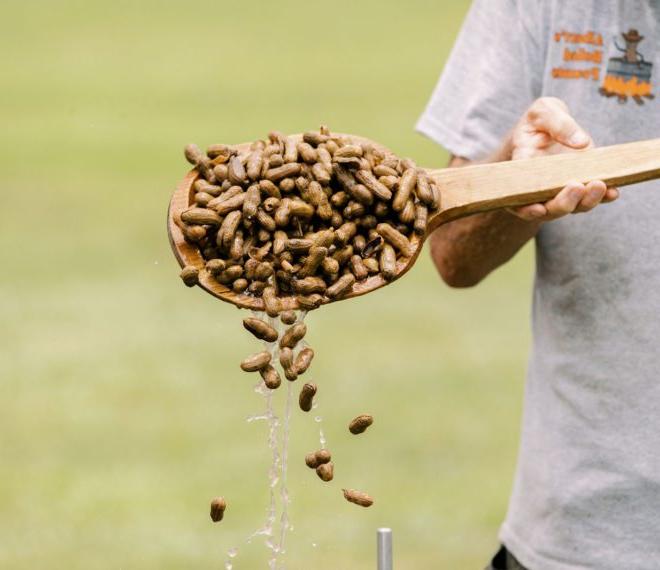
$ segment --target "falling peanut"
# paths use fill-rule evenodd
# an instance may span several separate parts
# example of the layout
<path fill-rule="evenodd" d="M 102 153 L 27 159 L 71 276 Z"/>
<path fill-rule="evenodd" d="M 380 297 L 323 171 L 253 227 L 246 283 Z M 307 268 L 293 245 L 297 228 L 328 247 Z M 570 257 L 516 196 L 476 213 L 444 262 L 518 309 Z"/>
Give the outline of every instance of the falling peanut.
<path fill-rule="evenodd" d="M 267 351 L 263 351 L 252 355 L 246 358 L 242 361 L 240 365 L 241 369 L 247 372 L 255 372 L 260 370 L 266 367 L 270 362 L 272 358 L 271 354 Z"/>
<path fill-rule="evenodd" d="M 369 427 L 373 424 L 373 416 L 366 414 L 361 414 L 352 420 L 349 425 L 349 431 L 353 434 L 357 435 L 363 433 Z"/>
<path fill-rule="evenodd" d="M 300 393 L 299 400 L 299 406 L 302 411 L 307 412 L 311 411 L 313 404 L 313 399 L 317 392 L 317 388 L 316 384 L 305 383 L 302 388 Z"/>
<path fill-rule="evenodd" d="M 305 323 L 301 322 L 297 323 L 285 331 L 280 341 L 280 348 L 294 348 L 300 340 L 302 340 L 306 333 L 307 329 Z"/>
<path fill-rule="evenodd" d="M 316 468 L 316 472 L 319 477 L 322 481 L 327 482 L 331 481 L 334 476 L 334 466 L 332 462 L 328 462 L 320 465 Z"/>
<path fill-rule="evenodd" d="M 293 351 L 290 347 L 281 348 L 279 360 L 286 377 L 288 381 L 295 381 L 298 375 L 294 364 L 294 358 Z"/>
<path fill-rule="evenodd" d="M 372 498 L 366 493 L 351 489 L 342 489 L 343 494 L 346 500 L 352 503 L 366 508 L 372 506 L 374 502 Z"/>
<path fill-rule="evenodd" d="M 213 522 L 219 522 L 223 519 L 224 515 L 227 505 L 225 499 L 222 497 L 216 497 L 211 501 L 210 510 L 210 516 Z"/>
<path fill-rule="evenodd" d="M 243 320 L 244 328 L 253 334 L 257 338 L 269 342 L 275 342 L 278 337 L 277 331 L 270 325 L 260 319 L 254 318 L 247 318 Z"/>
<path fill-rule="evenodd" d="M 314 356 L 314 351 L 311 347 L 306 347 L 300 351 L 296 358 L 295 357 L 294 366 L 295 370 L 298 375 L 302 375 L 306 372 L 310 365 Z"/>
<path fill-rule="evenodd" d="M 315 452 L 308 453 L 305 457 L 305 462 L 308 467 L 312 469 L 316 469 L 320 465 L 328 463 L 331 461 L 331 453 L 326 449 L 322 449 Z"/>
<path fill-rule="evenodd" d="M 269 364 L 263 368 L 259 371 L 262 378 L 265 384 L 269 389 L 273 390 L 278 388 L 281 384 L 281 379 L 279 374 L 273 366 Z"/>

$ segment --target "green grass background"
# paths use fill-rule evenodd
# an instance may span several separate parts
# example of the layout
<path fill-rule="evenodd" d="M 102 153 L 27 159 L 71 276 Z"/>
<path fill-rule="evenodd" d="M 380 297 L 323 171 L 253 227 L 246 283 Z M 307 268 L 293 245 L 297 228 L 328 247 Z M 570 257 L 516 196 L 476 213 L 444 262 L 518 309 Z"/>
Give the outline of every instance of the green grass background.
<path fill-rule="evenodd" d="M 0 487 L 0 569 L 223 569 L 224 554 L 263 522 L 267 503 L 265 425 L 245 423 L 245 417 L 263 407 L 237 362 L 258 345 L 240 327 L 241 312 L 197 290 L 183 288 L 165 233 L 165 215 L 169 194 L 187 169 L 181 150 L 185 143 L 240 142 L 260 137 L 272 128 L 295 133 L 326 123 L 336 130 L 363 134 L 429 166 L 444 166 L 446 153 L 412 129 L 436 81 L 468 7 L 467 1 L 384 0 L 363 2 L 131 1 L 4 0 L 0 8 L 0 49 L 4 55 L 0 77 L 0 193 Z M 426 254 L 404 279 L 365 298 L 340 303 L 309 315 L 309 340 L 318 353 L 308 377 L 319 384 L 324 424 L 336 462 L 336 481 L 324 486 L 302 463 L 303 454 L 318 444 L 317 426 L 309 415 L 293 414 L 291 452 L 292 532 L 286 560 L 288 570 L 375 569 L 375 529 L 382 525 L 394 527 L 396 569 L 480 569 L 496 547 L 496 531 L 505 512 L 515 461 L 528 336 L 531 258 L 529 249 L 474 290 L 452 291 L 439 281 Z M 266 568 L 265 548 L 259 542 L 241 548 L 235 570 Z M 341 485 L 367 489 L 378 502 L 365 511 L 343 502 Z M 376 416 L 374 428 L 359 439 L 348 436 L 346 421 L 365 410 Z M 208 500 L 220 493 L 231 502 L 225 522 L 213 526 L 208 517 Z"/>

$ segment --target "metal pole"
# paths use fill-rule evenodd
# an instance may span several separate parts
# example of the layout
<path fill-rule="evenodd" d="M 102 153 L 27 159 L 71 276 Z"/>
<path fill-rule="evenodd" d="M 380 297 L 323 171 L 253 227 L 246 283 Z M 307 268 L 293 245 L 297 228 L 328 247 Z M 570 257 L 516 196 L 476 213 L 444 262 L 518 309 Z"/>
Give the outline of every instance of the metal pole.
<path fill-rule="evenodd" d="M 377 548 L 378 570 L 393 570 L 392 543 L 392 530 L 388 528 L 379 528 L 377 531 Z"/>

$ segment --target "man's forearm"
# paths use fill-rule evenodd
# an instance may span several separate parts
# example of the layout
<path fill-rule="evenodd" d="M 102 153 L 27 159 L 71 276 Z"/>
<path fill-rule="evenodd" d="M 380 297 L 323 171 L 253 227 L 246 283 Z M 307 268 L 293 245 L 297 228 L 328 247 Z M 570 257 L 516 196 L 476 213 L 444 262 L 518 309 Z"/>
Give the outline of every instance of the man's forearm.
<path fill-rule="evenodd" d="M 439 227 L 430 237 L 431 252 L 432 258 L 444 281 L 452 287 L 469 287 L 477 284 L 494 269 L 510 260 L 528 240 L 535 236 L 541 224 L 537 222 L 524 221 L 504 209 L 483 214 L 478 214 L 454 221 Z M 505 145 L 489 162 L 495 162 L 507 159 L 507 149 Z M 470 163 L 461 159 L 454 159 L 450 166 L 462 166 Z"/>
<path fill-rule="evenodd" d="M 528 240 L 535 236 L 541 223 L 524 221 L 506 211 L 500 211 L 478 214 L 454 221 L 439 227 L 430 237 L 431 254 L 434 262 L 444 281 L 452 287 L 469 287 L 477 284 L 492 271 L 512 258 Z"/>

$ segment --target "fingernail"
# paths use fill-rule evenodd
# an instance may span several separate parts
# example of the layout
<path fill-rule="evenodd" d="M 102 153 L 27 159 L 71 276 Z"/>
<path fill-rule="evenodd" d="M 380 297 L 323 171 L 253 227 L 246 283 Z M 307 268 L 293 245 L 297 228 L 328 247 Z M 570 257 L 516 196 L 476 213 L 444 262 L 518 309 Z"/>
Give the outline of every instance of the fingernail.
<path fill-rule="evenodd" d="M 585 132 L 581 131 L 576 131 L 569 140 L 569 143 L 573 146 L 583 146 L 589 143 L 589 137 Z"/>

